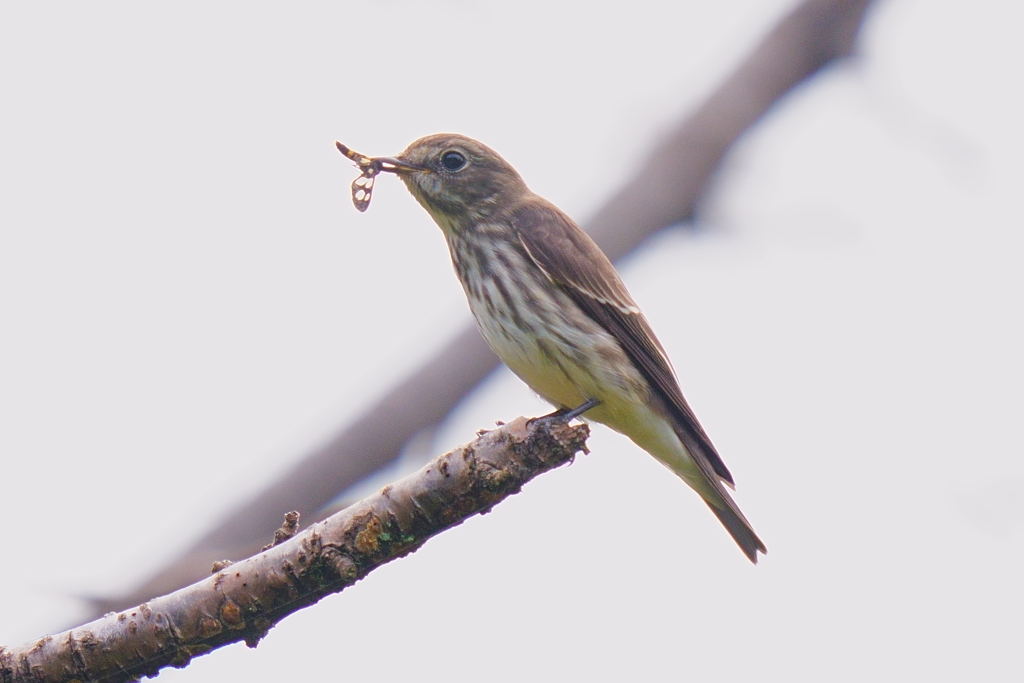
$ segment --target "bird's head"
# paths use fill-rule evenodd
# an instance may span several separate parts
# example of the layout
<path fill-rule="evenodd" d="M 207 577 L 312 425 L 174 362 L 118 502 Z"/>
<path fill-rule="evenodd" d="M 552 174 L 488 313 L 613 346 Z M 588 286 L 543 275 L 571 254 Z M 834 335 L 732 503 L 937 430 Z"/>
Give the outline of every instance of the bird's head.
<path fill-rule="evenodd" d="M 415 141 L 397 157 L 378 157 L 383 164 L 382 170 L 398 174 L 414 196 L 444 230 L 458 230 L 467 225 L 492 215 L 503 208 L 514 204 L 529 191 L 518 172 L 498 154 L 483 144 L 462 135 L 442 133 L 428 136 Z"/>

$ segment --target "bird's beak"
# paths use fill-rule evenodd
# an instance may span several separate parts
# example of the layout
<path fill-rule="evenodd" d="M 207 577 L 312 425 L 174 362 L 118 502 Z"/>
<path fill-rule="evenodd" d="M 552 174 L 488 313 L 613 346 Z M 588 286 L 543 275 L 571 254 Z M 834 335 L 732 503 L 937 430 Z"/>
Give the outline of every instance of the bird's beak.
<path fill-rule="evenodd" d="M 374 160 L 379 163 L 382 171 L 394 173 L 400 175 L 428 169 L 426 167 L 408 162 L 396 157 L 375 157 Z"/>
<path fill-rule="evenodd" d="M 364 173 L 368 170 L 374 174 L 384 171 L 399 174 L 411 173 L 417 171 L 429 170 L 425 167 L 394 157 L 369 157 L 352 150 L 340 142 L 336 142 L 337 149 L 345 156 L 354 162 Z"/>

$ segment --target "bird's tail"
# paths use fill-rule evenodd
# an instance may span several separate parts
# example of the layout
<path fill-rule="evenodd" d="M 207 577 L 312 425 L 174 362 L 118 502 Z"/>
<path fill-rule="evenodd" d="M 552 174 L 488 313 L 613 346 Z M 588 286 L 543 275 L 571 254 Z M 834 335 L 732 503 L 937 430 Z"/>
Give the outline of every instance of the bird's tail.
<path fill-rule="evenodd" d="M 723 525 L 750 561 L 755 564 L 758 562 L 757 551 L 766 554 L 767 550 L 765 546 L 728 492 L 720 483 L 715 482 L 718 495 L 714 497 L 701 495 L 705 502 Z"/>
<path fill-rule="evenodd" d="M 750 561 L 755 564 L 759 561 L 757 553 L 767 554 L 767 549 L 737 505 L 726 487 L 731 485 L 731 477 L 726 479 L 716 471 L 713 462 L 706 454 L 707 450 L 714 450 L 710 445 L 705 449 L 703 443 L 688 438 L 685 432 L 677 429 L 676 433 L 689 457 L 675 466 L 668 465 L 697 492 L 723 525 Z"/>
<path fill-rule="evenodd" d="M 625 434 L 679 477 L 702 498 L 751 562 L 758 563 L 758 553 L 767 554 L 767 549 L 737 505 L 727 489 L 732 487 L 732 477 L 708 438 L 691 413 L 687 413 L 689 422 L 685 422 L 683 413 L 666 415 L 657 404 L 652 408 L 641 404 L 643 410 L 627 415 L 629 419 L 609 420 L 607 424 Z"/>

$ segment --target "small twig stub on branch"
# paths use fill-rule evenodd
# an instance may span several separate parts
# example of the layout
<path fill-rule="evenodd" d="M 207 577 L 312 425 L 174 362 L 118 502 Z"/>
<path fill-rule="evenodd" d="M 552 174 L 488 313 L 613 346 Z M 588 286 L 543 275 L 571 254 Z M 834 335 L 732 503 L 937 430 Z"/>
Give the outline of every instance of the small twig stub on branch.
<path fill-rule="evenodd" d="M 284 522 L 280 528 L 275 531 L 273 541 L 261 549 L 261 553 L 273 547 L 279 545 L 297 534 L 299 527 L 300 513 L 296 511 L 292 511 L 285 514 L 284 518 Z"/>

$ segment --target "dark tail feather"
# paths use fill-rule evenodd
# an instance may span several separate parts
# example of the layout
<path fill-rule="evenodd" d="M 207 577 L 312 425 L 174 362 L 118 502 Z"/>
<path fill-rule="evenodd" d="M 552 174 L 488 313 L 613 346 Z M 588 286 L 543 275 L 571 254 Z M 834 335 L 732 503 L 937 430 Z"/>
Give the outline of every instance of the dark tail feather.
<path fill-rule="evenodd" d="M 724 507 L 719 509 L 712 501 L 704 500 L 708 506 L 720 521 L 750 561 L 755 564 L 758 562 L 757 551 L 767 555 L 767 550 L 764 544 L 754 531 L 749 523 L 726 491 L 719 490 Z"/>
<path fill-rule="evenodd" d="M 698 479 L 688 468 L 669 466 L 692 488 L 697 492 L 723 525 L 750 561 L 756 565 L 758 561 L 757 553 L 767 554 L 767 549 L 739 508 L 725 486 L 733 487 L 733 480 L 705 434 L 697 423 L 698 433 L 687 429 L 681 422 L 677 422 L 675 431 L 683 447 L 690 455 L 690 459 L 702 476 Z"/>

